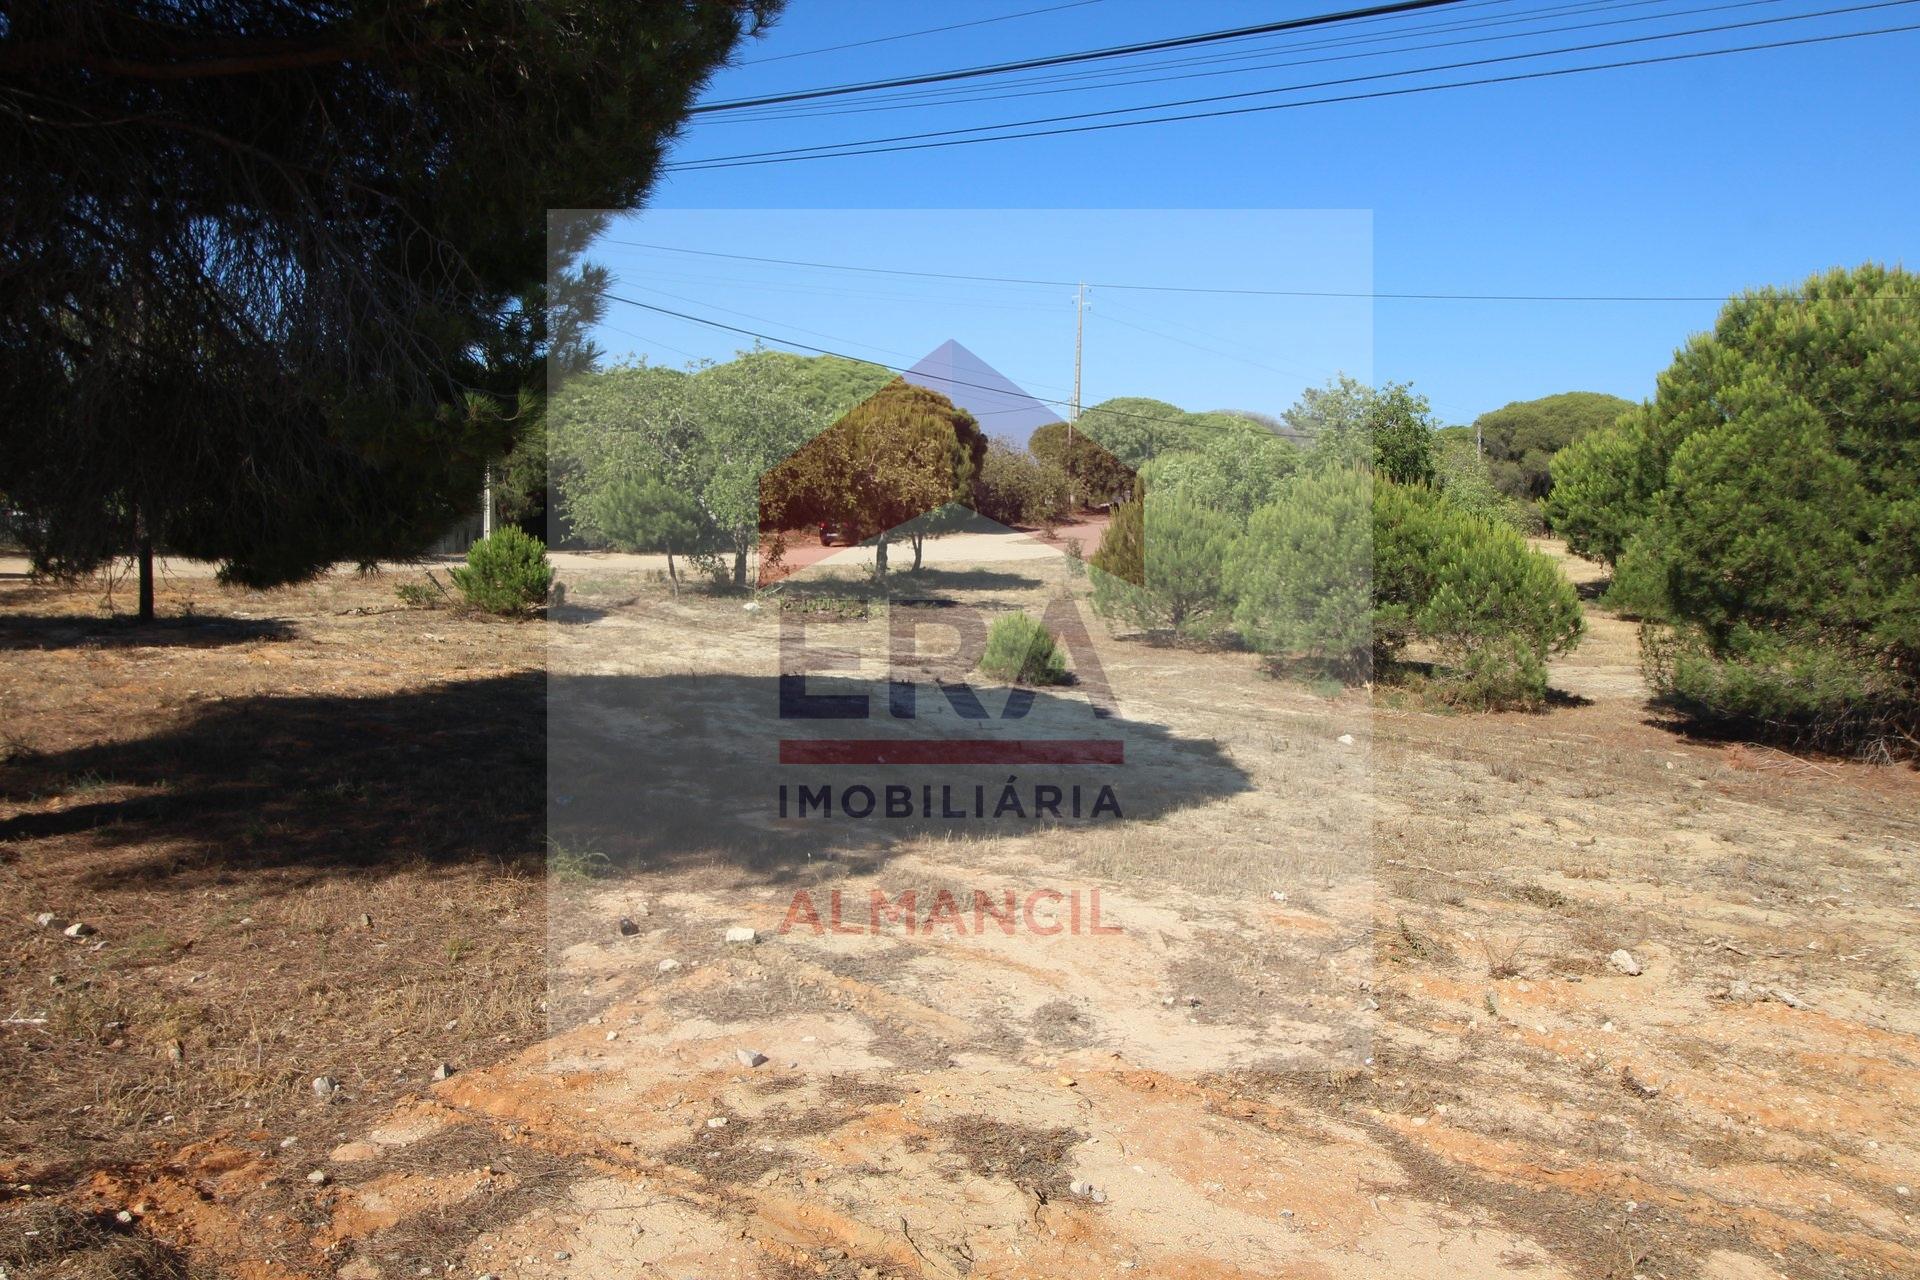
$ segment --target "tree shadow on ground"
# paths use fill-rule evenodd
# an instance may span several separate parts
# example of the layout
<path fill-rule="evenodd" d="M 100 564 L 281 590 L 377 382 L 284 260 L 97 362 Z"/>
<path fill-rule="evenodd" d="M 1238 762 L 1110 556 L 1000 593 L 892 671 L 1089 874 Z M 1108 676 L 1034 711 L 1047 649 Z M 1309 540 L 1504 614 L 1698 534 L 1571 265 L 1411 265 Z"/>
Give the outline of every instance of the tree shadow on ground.
<path fill-rule="evenodd" d="M 848 718 L 782 718 L 779 678 L 725 675 L 676 677 L 578 676 L 553 680 L 548 742 L 552 784 L 549 834 L 556 848 L 627 870 L 656 870 L 686 863 L 726 864 L 781 880 L 823 858 L 883 859 L 905 843 L 926 836 L 983 839 L 1029 835 L 1060 827 L 1101 827 L 1148 821 L 1253 788 L 1251 780 L 1216 743 L 1177 737 L 1162 725 L 1095 713 L 1092 697 L 1073 691 L 964 686 L 951 697 L 936 683 L 914 683 L 910 717 L 887 683 L 809 677 L 805 691 Z M 1096 812 L 1104 788 L 1115 809 Z"/>
<path fill-rule="evenodd" d="M 958 716 L 937 686 L 919 687 L 916 720 L 894 719 L 885 681 L 870 690 L 874 718 L 847 722 L 781 719 L 779 680 L 772 676 L 557 676 L 527 672 L 368 697 L 258 696 L 209 704 L 149 736 L 15 759 L 0 776 L 0 802 L 28 809 L 0 823 L 0 849 L 26 857 L 33 842 L 52 841 L 99 857 L 79 883 L 95 890 L 228 884 L 263 869 L 303 876 L 479 862 L 536 869 L 548 848 L 593 854 L 595 864 L 641 872 L 686 865 L 727 866 L 770 880 L 786 879 L 824 855 L 884 857 L 905 841 L 931 833 L 985 837 L 1034 833 L 1056 823 L 1093 826 L 1154 818 L 1251 788 L 1250 780 L 1215 743 L 1179 739 L 1157 724 L 1096 716 L 1078 693 L 1028 691 L 1024 714 L 1008 720 L 1005 690 L 977 689 L 987 721 Z M 783 765 L 781 742 L 821 737 L 1022 742 L 1039 739 L 1116 741 L 1125 763 Z M 913 789 L 912 817 L 849 816 L 840 810 L 849 787 L 866 786 L 884 799 L 889 784 Z M 835 812 L 799 817 L 797 786 L 830 787 Z M 67 794 L 75 777 L 97 779 L 74 803 L 46 809 L 43 798 Z M 1093 813 L 1102 786 L 1111 788 L 1120 815 Z M 1059 789 L 1056 814 L 1037 813 L 1043 785 Z M 814 676 L 808 690 L 833 695 L 837 682 Z M 780 818 L 779 787 L 789 784 L 789 818 Z M 1020 812 L 1001 806 L 1011 783 Z"/>
<path fill-rule="evenodd" d="M 836 597 L 875 600 L 889 597 L 906 600 L 948 592 L 1033 590 L 1047 586 L 1049 580 L 1015 571 L 979 568 L 955 569 L 924 567 L 918 570 L 898 570 L 881 583 L 868 574 L 840 575 L 825 573 L 802 576 L 806 571 L 786 578 L 773 590 L 776 595 L 794 598 Z"/>
<path fill-rule="evenodd" d="M 44 840 L 83 840 L 101 861 L 81 882 L 97 889 L 163 882 L 220 883 L 268 867 L 322 874 L 335 870 L 374 870 L 406 864 L 488 861 L 537 865 L 544 811 L 544 676 L 525 673 L 375 696 L 254 696 L 204 705 L 152 735 L 16 759 L 0 776 L 0 802 L 32 806 L 39 796 L 63 793 L 72 777 L 99 779 L 74 804 L 22 813 L 0 823 L 0 847 Z"/>
<path fill-rule="evenodd" d="M 291 640 L 296 632 L 285 620 L 220 617 L 170 617 L 142 623 L 132 617 L 96 618 L 75 615 L 0 613 L 0 651 L 84 648 L 212 648 L 263 641 Z"/>

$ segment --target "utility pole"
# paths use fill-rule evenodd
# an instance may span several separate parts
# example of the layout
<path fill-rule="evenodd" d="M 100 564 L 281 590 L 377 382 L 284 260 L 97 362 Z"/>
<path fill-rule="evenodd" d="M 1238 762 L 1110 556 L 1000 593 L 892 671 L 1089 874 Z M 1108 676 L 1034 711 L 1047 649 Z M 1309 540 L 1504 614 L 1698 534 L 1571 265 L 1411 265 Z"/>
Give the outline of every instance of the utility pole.
<path fill-rule="evenodd" d="M 1080 412 L 1084 318 L 1086 286 L 1082 281 L 1076 288 L 1076 325 L 1073 390 L 1067 426 L 1065 463 L 1069 486 L 1069 518 L 1072 513 L 1074 499 L 1073 484 L 1073 429 Z"/>
<path fill-rule="evenodd" d="M 481 533 L 482 539 L 490 538 L 494 530 L 494 507 L 491 465 L 487 464 L 484 473 L 481 518 Z"/>

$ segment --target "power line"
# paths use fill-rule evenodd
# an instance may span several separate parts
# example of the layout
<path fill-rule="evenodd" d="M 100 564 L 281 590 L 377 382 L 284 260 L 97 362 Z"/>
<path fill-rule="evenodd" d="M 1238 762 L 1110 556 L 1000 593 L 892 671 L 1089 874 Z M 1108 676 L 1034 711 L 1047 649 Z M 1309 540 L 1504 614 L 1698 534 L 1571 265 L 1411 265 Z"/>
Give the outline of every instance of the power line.
<path fill-rule="evenodd" d="M 1310 299 L 1395 301 L 1408 300 L 1436 301 L 1599 302 L 1676 303 L 1725 302 L 1735 295 L 1468 294 L 1428 292 L 1420 293 L 1260 289 L 1105 282 L 1087 280 L 1088 288 L 1097 289 L 1237 296 L 1288 297 Z M 977 275 L 787 259 L 610 239 L 607 243 L 652 250 L 792 267 L 967 282 L 1074 288 L 1079 281 L 1050 279 Z"/>
<path fill-rule="evenodd" d="M 601 296 L 624 305 L 633 306 L 693 323 L 754 338 L 759 341 L 767 342 L 873 366 L 901 375 L 912 373 L 913 369 L 851 355 L 832 349 L 780 338 L 765 333 L 605 292 Z M 1006 388 L 948 378 L 939 378 L 945 385 L 989 391 L 1002 396 Z M 1068 401 L 1033 395 L 1022 392 L 1038 404 L 1067 408 Z M 1161 419 L 1104 409 L 1111 416 L 1136 420 L 1157 422 Z"/>
<path fill-rule="evenodd" d="M 777 324 L 811 336 L 863 346 L 869 349 L 902 358 L 907 358 L 907 353 L 874 345 L 836 338 L 832 335 L 768 317 L 677 294 L 643 285 L 637 285 L 643 290 L 678 301 L 703 305 L 724 313 L 769 324 Z M 1037 386 L 1049 386 L 1055 389 L 1065 389 L 1058 385 L 1036 381 L 1029 384 Z"/>
<path fill-rule="evenodd" d="M 983 65 L 913 76 L 846 84 L 696 105 L 689 113 L 697 115 L 926 84 L 941 83 L 1040 68 L 1115 58 L 1360 20 L 1459 4 L 1462 0 L 1395 0 L 1391 3 L 1210 32 L 1003 63 Z"/>
<path fill-rule="evenodd" d="M 758 65 L 885 43 L 991 24 L 1099 3 L 1101 0 L 1070 0 L 1070 2 L 1003 15 L 834 45 L 743 61 L 740 65 Z"/>
<path fill-rule="evenodd" d="M 1019 80 L 997 89 L 966 86 L 879 96 L 872 105 L 840 107 L 799 104 L 718 117 L 713 123 L 748 123 L 907 110 L 931 107 L 1088 92 L 1189 79 L 1248 74 L 1254 71 L 1502 41 L 1610 26 L 1665 20 L 1702 13 L 1784 2 L 1780 0 L 1748 0 L 1696 9 L 1645 14 L 1461 40 L 1442 41 L 1326 57 L 1273 62 L 1256 62 L 1280 52 L 1297 52 L 1403 40 L 1419 35 L 1449 33 L 1536 22 L 1555 16 L 1579 16 L 1594 11 L 1662 4 L 1668 0 L 1590 0 L 1586 3 L 1547 8 L 1509 17 L 1411 27 L 1382 34 L 1335 38 L 1234 53 L 1173 60 L 1137 70 L 1161 73 L 1188 66 L 1241 62 L 1249 65 L 1211 70 L 1139 75 L 1131 68 L 1084 71 Z"/>
<path fill-rule="evenodd" d="M 1141 120 L 1118 121 L 968 138 L 961 135 L 1137 113 L 1176 107 L 1237 100 L 1599 50 L 1909 5 L 1917 0 L 1877 0 L 1871 3 L 1806 13 L 1662 33 L 1278 87 L 979 126 L 696 159 L 667 166 L 671 170 L 697 170 L 939 148 L 979 143 L 1100 131 L 1153 124 L 1222 117 L 1559 76 L 1838 41 L 1920 29 L 1919 24 L 1645 58 L 1307 100 L 1184 113 Z"/>

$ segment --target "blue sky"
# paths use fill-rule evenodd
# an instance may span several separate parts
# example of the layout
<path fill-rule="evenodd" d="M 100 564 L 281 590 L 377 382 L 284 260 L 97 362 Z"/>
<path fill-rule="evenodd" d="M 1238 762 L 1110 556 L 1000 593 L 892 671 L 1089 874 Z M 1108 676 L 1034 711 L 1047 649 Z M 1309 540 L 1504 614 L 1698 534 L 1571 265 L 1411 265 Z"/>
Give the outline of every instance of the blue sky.
<path fill-rule="evenodd" d="M 992 285 L 782 266 L 638 247 L 648 245 L 882 268 L 1057 280 L 1331 292 L 1716 295 L 1866 260 L 1909 261 L 1919 239 L 1920 31 L 1863 40 L 1212 120 L 895 154 L 664 174 L 646 211 L 620 219 L 592 256 L 615 269 L 621 296 L 903 366 L 953 336 L 1042 399 L 1067 399 L 1073 356 L 1072 289 L 1047 285 Z M 1087 323 L 1084 400 L 1151 394 L 1189 407 L 1278 410 L 1334 370 L 1415 383 L 1446 421 L 1462 421 L 1512 400 L 1579 388 L 1643 397 L 1676 346 L 1713 320 L 1712 302 L 1525 303 L 1227 297 L 1094 288 Z M 1305 15 L 1337 6 L 1099 0 L 1005 21 L 826 53 L 821 47 L 1044 7 L 1049 0 L 927 6 L 802 0 L 712 82 L 703 102 L 934 71 Z M 672 162 L 1225 93 L 1838 8 L 1837 0 L 1617 0 L 1569 3 L 1531 22 L 1405 36 L 1419 44 L 1578 26 L 1559 34 L 1032 98 L 781 119 L 694 118 L 668 156 Z M 1394 81 L 1400 85 L 1919 23 L 1920 4 Z M 721 358 L 752 340 L 616 303 L 599 338 L 612 355 Z M 1518 18 L 1548 8 L 1548 0 L 1485 1 L 1372 24 L 1168 56 L 1271 47 L 1271 61 L 1354 54 L 1361 46 L 1303 49 L 1307 41 Z"/>

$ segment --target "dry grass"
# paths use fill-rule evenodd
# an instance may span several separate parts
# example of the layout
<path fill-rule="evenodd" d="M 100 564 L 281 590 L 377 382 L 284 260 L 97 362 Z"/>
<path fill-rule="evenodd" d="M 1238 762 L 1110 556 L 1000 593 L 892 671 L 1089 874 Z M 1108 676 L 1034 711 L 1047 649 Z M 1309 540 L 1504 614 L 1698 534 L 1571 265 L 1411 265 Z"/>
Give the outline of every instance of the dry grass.
<path fill-rule="evenodd" d="M 20 586 L 0 590 L 0 647 L 10 648 L 0 694 L 12 714 L 12 759 L 0 781 L 0 897 L 18 906 L 0 921 L 0 1005 L 31 1019 L 0 1029 L 0 1095 L 8 1100 L 0 1144 L 51 1170 L 125 1158 L 226 1128 L 318 1138 L 424 1083 L 435 1062 L 483 1063 L 543 1032 L 545 916 L 539 858 L 543 787 L 540 682 L 530 675 L 540 631 L 442 614 L 391 612 L 389 580 L 346 576 L 270 598 L 284 618 L 177 618 L 189 602 L 242 615 L 268 599 L 201 581 L 167 584 L 160 605 L 177 620 L 148 632 L 96 617 L 91 595 Z M 98 932 L 78 943 L 33 923 L 40 910 L 89 923 Z M 335 1106 L 317 1106 L 308 1082 L 325 1073 L 343 1084 Z"/>
<path fill-rule="evenodd" d="M 155 1280 L 212 1280 L 213 1271 L 193 1265 L 177 1252 L 127 1225 L 44 1201 L 8 1205 L 0 1201 L 0 1272 L 14 1280 Z"/>

